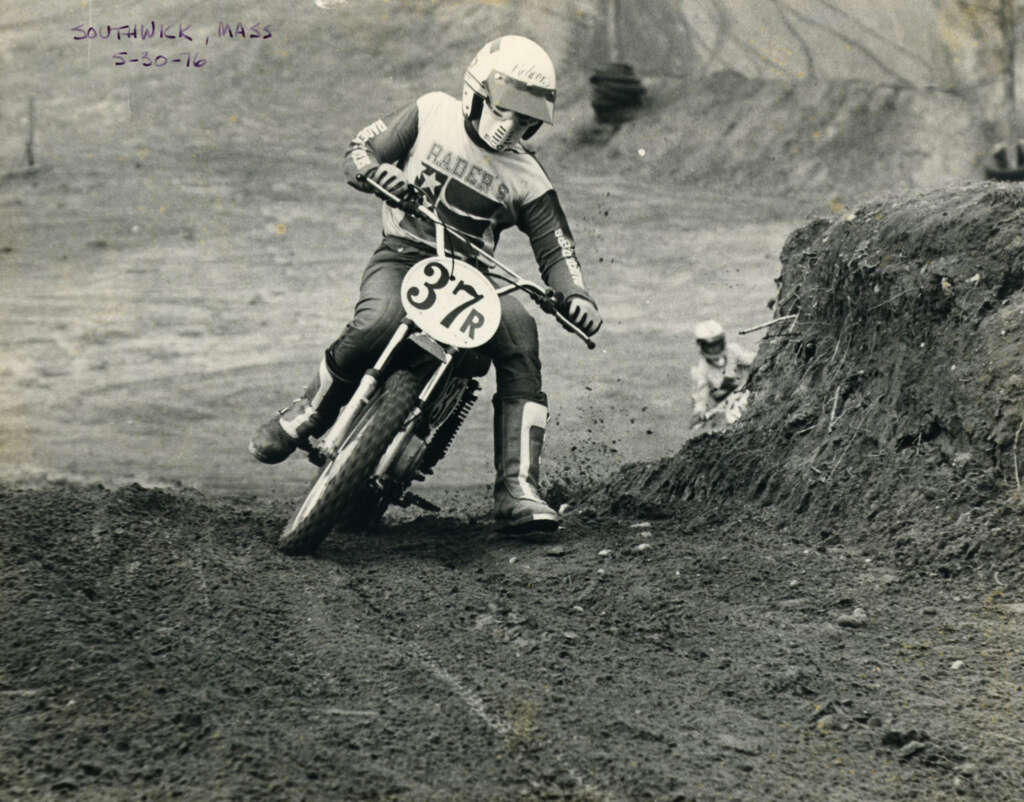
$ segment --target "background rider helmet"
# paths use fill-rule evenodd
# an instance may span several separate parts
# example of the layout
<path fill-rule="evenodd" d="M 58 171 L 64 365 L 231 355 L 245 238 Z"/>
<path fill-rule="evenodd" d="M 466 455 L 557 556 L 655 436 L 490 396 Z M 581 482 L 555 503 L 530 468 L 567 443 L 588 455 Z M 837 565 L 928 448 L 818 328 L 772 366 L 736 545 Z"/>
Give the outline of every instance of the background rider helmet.
<path fill-rule="evenodd" d="M 544 123 L 553 124 L 556 83 L 554 66 L 546 51 L 534 41 L 523 36 L 509 35 L 493 40 L 481 48 L 465 72 L 462 99 L 463 115 L 472 130 L 486 146 L 496 151 L 514 150 L 522 140 L 529 139 Z"/>
<path fill-rule="evenodd" d="M 715 320 L 705 320 L 697 324 L 694 331 L 697 343 L 703 356 L 707 362 L 717 367 L 723 367 L 726 361 L 725 346 L 725 332 L 721 325 Z"/>

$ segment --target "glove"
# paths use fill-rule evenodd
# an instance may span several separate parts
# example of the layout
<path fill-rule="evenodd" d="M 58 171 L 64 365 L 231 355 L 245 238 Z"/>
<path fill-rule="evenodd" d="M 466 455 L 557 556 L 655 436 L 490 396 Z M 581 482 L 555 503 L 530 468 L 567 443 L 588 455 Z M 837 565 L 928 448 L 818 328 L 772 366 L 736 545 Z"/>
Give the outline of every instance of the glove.
<path fill-rule="evenodd" d="M 392 163 L 381 163 L 367 171 L 366 178 L 371 179 L 395 196 L 402 198 L 407 191 L 409 186 L 401 169 Z M 374 188 L 375 193 L 379 195 L 387 201 L 392 199 Z"/>
<path fill-rule="evenodd" d="M 566 304 L 565 313 L 569 320 L 589 336 L 596 334 L 601 327 L 603 320 L 595 304 L 582 296 L 576 295 L 569 298 Z"/>

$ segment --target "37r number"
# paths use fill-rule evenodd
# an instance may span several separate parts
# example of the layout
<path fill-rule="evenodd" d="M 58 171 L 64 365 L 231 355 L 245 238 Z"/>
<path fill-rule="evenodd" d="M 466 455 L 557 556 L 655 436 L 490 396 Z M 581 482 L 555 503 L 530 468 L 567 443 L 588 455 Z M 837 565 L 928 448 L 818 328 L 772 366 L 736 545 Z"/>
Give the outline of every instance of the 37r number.
<path fill-rule="evenodd" d="M 406 299 L 414 307 L 421 310 L 430 309 L 436 303 L 438 292 L 447 287 L 452 280 L 452 276 L 440 262 L 431 262 L 424 267 L 423 272 L 428 280 L 421 285 L 413 285 L 407 290 Z M 469 296 L 467 300 L 450 308 L 440 321 L 441 325 L 450 328 L 461 313 L 483 299 L 483 295 L 473 286 L 459 279 L 457 284 L 448 291 L 452 297 L 461 294 Z M 461 331 L 467 332 L 471 338 L 474 332 L 483 323 L 484 315 L 472 309 L 461 327 Z"/>

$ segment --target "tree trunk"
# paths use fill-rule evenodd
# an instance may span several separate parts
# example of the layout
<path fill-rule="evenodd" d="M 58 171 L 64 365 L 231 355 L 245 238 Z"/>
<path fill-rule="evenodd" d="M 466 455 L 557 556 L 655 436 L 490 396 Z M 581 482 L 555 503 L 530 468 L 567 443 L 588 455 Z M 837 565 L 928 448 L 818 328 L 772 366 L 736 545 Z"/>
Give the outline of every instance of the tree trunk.
<path fill-rule="evenodd" d="M 608 62 L 615 63 L 619 61 L 618 12 L 618 5 L 617 0 L 607 0 L 606 9 L 606 27 L 608 42 L 608 53 L 609 55 Z"/>
<path fill-rule="evenodd" d="M 1006 45 L 1005 85 L 1006 121 L 1006 153 L 1008 170 L 1016 170 L 1019 166 L 1018 151 L 1017 146 L 1018 140 L 1016 114 L 1016 40 L 1014 0 L 1002 0 L 1001 9 L 1001 25 Z"/>

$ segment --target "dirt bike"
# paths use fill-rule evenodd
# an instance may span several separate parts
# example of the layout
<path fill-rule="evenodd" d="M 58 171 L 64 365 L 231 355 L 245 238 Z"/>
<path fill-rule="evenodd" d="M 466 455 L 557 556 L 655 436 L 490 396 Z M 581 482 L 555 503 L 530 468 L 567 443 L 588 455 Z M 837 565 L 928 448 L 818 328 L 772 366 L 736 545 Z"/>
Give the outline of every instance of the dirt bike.
<path fill-rule="evenodd" d="M 387 202 L 434 225 L 436 253 L 411 266 L 400 287 L 405 314 L 373 366 L 364 373 L 353 395 L 326 433 L 309 441 L 308 456 L 321 470 L 304 500 L 279 537 L 278 548 L 286 554 L 312 554 L 334 529 L 361 530 L 376 524 L 389 506 L 416 506 L 436 512 L 439 508 L 409 489 L 414 481 L 425 481 L 446 453 L 481 390 L 478 379 L 490 369 L 490 359 L 478 350 L 497 332 L 501 318 L 500 295 L 521 290 L 562 326 L 593 348 L 595 343 L 562 313 L 563 299 L 553 290 L 527 280 L 446 224 L 415 187 L 399 198 L 371 179 L 363 179 Z M 456 257 L 456 247 L 474 258 L 473 264 Z"/>

